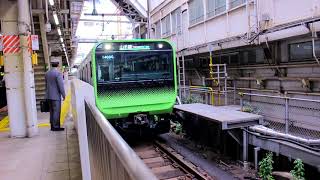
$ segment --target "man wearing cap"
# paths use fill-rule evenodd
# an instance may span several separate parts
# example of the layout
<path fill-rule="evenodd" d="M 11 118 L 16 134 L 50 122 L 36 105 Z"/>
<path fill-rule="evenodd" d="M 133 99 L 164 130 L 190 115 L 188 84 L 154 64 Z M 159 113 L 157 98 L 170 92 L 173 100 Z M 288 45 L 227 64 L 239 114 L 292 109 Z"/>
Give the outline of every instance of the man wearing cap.
<path fill-rule="evenodd" d="M 50 119 L 51 131 L 62 131 L 65 129 L 60 127 L 60 123 L 61 103 L 61 95 L 64 101 L 65 97 L 65 93 L 63 80 L 62 75 L 62 73 L 58 70 L 59 62 L 51 62 L 52 68 L 52 69 L 47 72 L 45 76 L 46 86 L 46 98 L 49 103 Z"/>

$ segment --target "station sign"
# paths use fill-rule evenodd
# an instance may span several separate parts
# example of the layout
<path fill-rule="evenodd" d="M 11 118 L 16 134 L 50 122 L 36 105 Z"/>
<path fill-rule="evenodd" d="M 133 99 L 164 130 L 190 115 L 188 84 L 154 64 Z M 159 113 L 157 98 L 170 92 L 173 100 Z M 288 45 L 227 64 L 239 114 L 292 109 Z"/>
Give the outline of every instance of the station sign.
<path fill-rule="evenodd" d="M 34 50 L 39 50 L 40 49 L 39 46 L 39 39 L 38 35 L 31 35 L 32 49 L 32 50 L 36 51 Z"/>

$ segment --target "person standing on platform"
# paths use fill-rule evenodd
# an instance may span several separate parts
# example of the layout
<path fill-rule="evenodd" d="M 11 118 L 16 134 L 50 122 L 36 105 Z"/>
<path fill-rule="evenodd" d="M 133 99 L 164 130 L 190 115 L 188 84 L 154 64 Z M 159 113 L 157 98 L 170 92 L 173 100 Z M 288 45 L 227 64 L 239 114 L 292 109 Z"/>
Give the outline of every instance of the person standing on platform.
<path fill-rule="evenodd" d="M 65 129 L 60 127 L 60 123 L 61 103 L 61 95 L 64 101 L 65 97 L 65 93 L 63 80 L 62 73 L 58 70 L 59 62 L 52 62 L 52 69 L 47 72 L 45 76 L 46 86 L 46 100 L 47 100 L 49 104 L 50 118 L 51 131 L 62 131 Z"/>

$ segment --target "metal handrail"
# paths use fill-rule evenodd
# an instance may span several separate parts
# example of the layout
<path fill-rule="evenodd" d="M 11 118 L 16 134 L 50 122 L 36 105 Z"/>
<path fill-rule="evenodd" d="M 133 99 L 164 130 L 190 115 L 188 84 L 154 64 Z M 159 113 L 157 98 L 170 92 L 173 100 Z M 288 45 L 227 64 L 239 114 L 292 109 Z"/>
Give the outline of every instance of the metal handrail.
<path fill-rule="evenodd" d="M 94 119 L 103 133 L 103 137 L 99 137 L 98 132 L 93 131 L 94 135 L 92 138 L 96 138 L 95 141 L 103 141 L 100 146 L 95 144 L 94 147 L 89 147 L 89 149 L 96 148 L 96 150 L 91 151 L 102 153 L 101 157 L 109 162 L 103 162 L 104 159 L 99 159 L 95 161 L 102 163 L 100 164 L 95 164 L 93 168 L 99 168 L 98 173 L 105 174 L 112 177 L 101 177 L 104 179 L 114 179 L 113 172 L 108 173 L 108 171 L 120 171 L 116 174 L 121 176 L 121 179 L 146 180 L 155 180 L 157 179 L 151 171 L 143 162 L 132 149 L 124 140 L 113 127 L 98 109 L 95 105 L 85 102 L 86 108 L 87 123 L 93 123 L 91 119 L 87 117 L 90 112 Z M 127 173 L 129 177 L 122 174 Z M 114 165 L 114 169 L 109 167 Z M 109 166 L 103 164 L 107 164 L 108 163 L 111 165 Z M 120 162 L 120 165 L 117 160 L 117 158 Z M 114 153 L 116 157 L 111 154 Z M 122 166 L 125 170 L 123 172 Z M 93 126 L 88 126 L 89 128 Z M 91 163 L 93 161 L 90 159 Z M 90 133 L 87 134 L 90 136 Z M 90 131 L 90 129 L 87 130 Z M 103 167 L 97 167 L 102 166 Z"/>
<path fill-rule="evenodd" d="M 286 96 L 276 96 L 268 95 L 260 94 L 244 93 L 240 92 L 239 95 L 243 96 L 242 95 L 254 96 L 259 97 L 277 98 L 282 99 L 295 100 L 302 101 L 311 102 L 320 103 L 320 100 L 307 99 L 301 98 L 294 98 Z"/>
<path fill-rule="evenodd" d="M 190 91 L 191 92 L 208 93 L 210 97 L 209 96 L 210 102 L 209 104 L 213 105 L 215 104 L 215 100 L 214 95 L 224 95 L 229 92 L 236 92 L 233 90 L 229 90 L 225 91 L 225 90 L 220 91 L 216 90 L 211 87 L 205 86 L 186 86 L 182 87 L 179 87 L 179 89 L 186 89 Z M 218 97 L 218 104 L 220 104 L 220 97 Z"/>

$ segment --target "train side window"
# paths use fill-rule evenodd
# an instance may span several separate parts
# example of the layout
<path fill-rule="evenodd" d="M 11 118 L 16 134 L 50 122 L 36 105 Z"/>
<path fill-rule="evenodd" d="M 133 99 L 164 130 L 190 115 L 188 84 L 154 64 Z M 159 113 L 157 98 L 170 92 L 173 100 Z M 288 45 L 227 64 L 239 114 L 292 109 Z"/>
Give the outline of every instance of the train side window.
<path fill-rule="evenodd" d="M 85 68 L 83 68 L 82 75 L 82 79 L 84 82 L 85 78 L 84 80 L 85 76 L 84 73 L 85 75 Z"/>
<path fill-rule="evenodd" d="M 85 68 L 83 68 L 82 79 L 84 82 L 85 80 Z"/>
<path fill-rule="evenodd" d="M 88 69 L 87 71 L 87 66 L 85 66 L 85 75 L 84 73 L 85 78 L 85 82 L 87 82 L 87 73 Z"/>
<path fill-rule="evenodd" d="M 88 65 L 86 65 L 87 69 L 86 67 L 87 70 L 86 77 L 87 82 L 89 82 L 89 69 Z"/>
<path fill-rule="evenodd" d="M 84 68 L 82 71 L 82 77 L 81 79 L 83 82 L 84 78 Z"/>
<path fill-rule="evenodd" d="M 92 62 L 90 60 L 90 76 L 92 79 Z"/>

